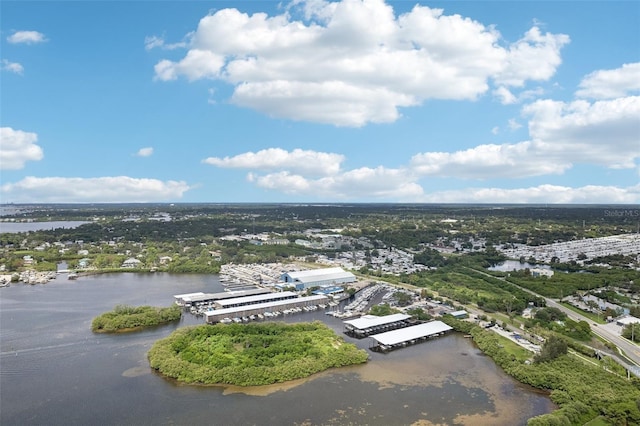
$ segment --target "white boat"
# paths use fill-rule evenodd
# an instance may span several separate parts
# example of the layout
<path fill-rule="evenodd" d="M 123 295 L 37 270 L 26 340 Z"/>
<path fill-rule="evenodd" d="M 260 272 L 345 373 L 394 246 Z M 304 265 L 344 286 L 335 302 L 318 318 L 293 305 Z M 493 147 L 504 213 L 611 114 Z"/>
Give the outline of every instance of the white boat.
<path fill-rule="evenodd" d="M 78 274 L 74 272 L 72 272 L 68 274 L 68 279 L 70 280 L 74 280 L 78 278 Z"/>

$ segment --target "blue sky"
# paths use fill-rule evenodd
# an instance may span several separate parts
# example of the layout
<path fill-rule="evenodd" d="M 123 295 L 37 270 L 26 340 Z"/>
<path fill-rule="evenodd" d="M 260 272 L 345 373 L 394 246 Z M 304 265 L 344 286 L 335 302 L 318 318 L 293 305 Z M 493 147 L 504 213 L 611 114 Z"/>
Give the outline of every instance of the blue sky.
<path fill-rule="evenodd" d="M 508 1 L 388 2 L 368 0 L 270 2 L 258 1 L 5 2 L 1 3 L 0 194 L 1 202 L 392 202 L 459 203 L 640 203 L 640 1 Z"/>

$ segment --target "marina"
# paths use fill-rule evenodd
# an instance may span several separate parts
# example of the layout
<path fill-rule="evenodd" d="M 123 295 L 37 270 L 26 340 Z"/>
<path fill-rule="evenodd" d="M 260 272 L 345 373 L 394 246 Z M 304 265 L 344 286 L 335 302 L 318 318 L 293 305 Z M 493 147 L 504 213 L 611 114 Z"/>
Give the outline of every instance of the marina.
<path fill-rule="evenodd" d="M 178 306 L 199 308 L 204 307 L 206 308 L 213 307 L 216 301 L 241 297 L 271 293 L 271 290 L 264 288 L 256 288 L 254 289 L 229 291 L 214 293 L 206 293 L 200 292 L 176 295 L 174 295 L 175 302 Z"/>
<path fill-rule="evenodd" d="M 358 338 L 362 338 L 370 336 L 370 335 L 405 327 L 415 324 L 415 322 L 411 320 L 411 316 L 406 314 L 390 314 L 392 315 L 381 316 L 365 315 L 359 318 L 351 320 L 347 320 L 343 322 L 345 329 L 344 333 L 350 336 Z"/>
<path fill-rule="evenodd" d="M 0 329 L 2 406 L 0 410 L 0 425 L 48 424 L 52 425 L 94 424 L 98 417 L 104 425 L 184 424 L 187 417 L 190 425 L 210 425 L 214 418 L 225 419 L 225 424 L 362 424 L 391 426 L 413 424 L 419 421 L 435 424 L 496 424 L 525 425 L 528 418 L 554 409 L 548 397 L 513 380 L 461 335 L 451 333 L 422 345 L 415 345 L 385 354 L 370 351 L 370 361 L 364 365 L 328 371 L 303 381 L 249 389 L 195 386 L 178 386 L 149 369 L 146 353 L 154 342 L 181 327 L 202 324 L 203 318 L 188 314 L 179 322 L 132 333 L 112 335 L 91 333 L 91 318 L 120 304 L 165 306 L 173 302 L 172 294 L 225 292 L 216 275 L 137 274 L 118 273 L 82 277 L 76 281 L 58 279 L 45 286 L 18 284 L 2 289 L 0 312 L 2 325 Z M 270 320 L 290 322 L 321 321 L 341 335 L 344 328 L 342 320 L 324 314 L 328 308 L 307 311 L 301 308 L 300 312 L 278 315 Z M 347 341 L 367 350 L 369 341 L 343 335 Z M 475 423 L 460 421 L 461 416 L 471 416 Z M 315 401 L 301 405 L 300 401 Z"/>
<path fill-rule="evenodd" d="M 438 337 L 454 329 L 441 321 L 431 321 L 429 322 L 407 327 L 370 336 L 372 341 L 371 350 L 381 352 L 388 352 L 396 349 L 423 342 L 431 338 Z"/>
<path fill-rule="evenodd" d="M 305 311 L 309 311 L 312 306 L 311 310 L 316 310 L 320 304 L 325 306 L 328 301 L 326 296 L 316 295 L 312 296 L 289 298 L 267 302 L 251 304 L 207 311 L 204 314 L 206 323 L 213 324 L 220 322 L 225 323 L 232 321 L 236 318 L 241 320 L 236 322 L 245 322 L 251 320 L 252 314 L 256 319 L 260 314 L 267 318 L 275 317 L 286 314 L 299 313 Z"/>

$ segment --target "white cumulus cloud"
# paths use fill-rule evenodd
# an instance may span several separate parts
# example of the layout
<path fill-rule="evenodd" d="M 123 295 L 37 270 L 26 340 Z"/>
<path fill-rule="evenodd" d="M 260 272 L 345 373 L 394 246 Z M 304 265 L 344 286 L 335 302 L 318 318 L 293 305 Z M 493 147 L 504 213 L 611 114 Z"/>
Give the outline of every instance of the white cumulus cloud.
<path fill-rule="evenodd" d="M 7 42 L 14 44 L 32 44 L 41 43 L 47 41 L 45 35 L 37 31 L 16 31 L 11 35 L 7 37 Z"/>
<path fill-rule="evenodd" d="M 561 48 L 571 40 L 567 35 L 561 34 L 542 33 L 538 27 L 534 26 L 519 40 L 509 46 L 505 67 L 495 76 L 495 80 L 500 84 L 519 87 L 523 86 L 527 80 L 546 81 L 554 75 L 557 68 L 562 63 L 560 52 Z"/>
<path fill-rule="evenodd" d="M 260 176 L 253 174 L 249 174 L 249 180 L 262 188 L 279 191 L 287 194 L 312 198 L 331 199 L 393 200 L 398 201 L 414 201 L 424 193 L 421 186 L 415 182 L 415 177 L 409 171 L 402 169 L 391 169 L 383 167 L 372 168 L 364 167 L 329 176 L 314 179 L 284 171 Z"/>
<path fill-rule="evenodd" d="M 461 190 L 442 191 L 428 194 L 422 198 L 422 202 L 457 203 L 535 203 L 574 204 L 631 204 L 640 203 L 640 185 L 624 188 L 613 186 L 588 185 L 576 188 L 556 185 L 541 185 L 533 187 L 511 189 L 495 188 L 468 188 Z"/>
<path fill-rule="evenodd" d="M 266 171 L 287 170 L 308 175 L 317 176 L 332 175 L 339 172 L 341 163 L 344 161 L 344 156 L 339 154 L 320 152 L 309 150 L 296 149 L 289 151 L 279 148 L 269 148 L 256 152 L 249 152 L 230 157 L 218 158 L 220 157 L 210 157 L 203 160 L 204 163 L 225 168 L 237 168 Z"/>
<path fill-rule="evenodd" d="M 640 62 L 624 64 L 619 68 L 611 70 L 598 70 L 586 76 L 579 84 L 580 89 L 576 93 L 577 96 L 582 98 L 609 99 L 622 97 L 640 92 Z"/>
<path fill-rule="evenodd" d="M 180 199 L 190 188 L 184 181 L 163 181 L 155 179 L 139 178 L 133 178 L 125 176 L 88 178 L 72 177 L 48 177 L 40 178 L 31 176 L 14 183 L 3 184 L 0 189 L 3 199 L 24 203 L 40 202 L 51 203 L 120 202 L 156 202 Z"/>
<path fill-rule="evenodd" d="M 139 149 L 139 150 L 136 154 L 137 156 L 142 157 L 148 157 L 152 155 L 154 151 L 153 147 L 146 147 Z"/>
<path fill-rule="evenodd" d="M 36 133 L 21 131 L 23 130 L 16 130 L 10 127 L 0 127 L 0 170 L 16 170 L 24 168 L 26 161 L 40 161 L 43 157 L 43 150 L 37 143 L 38 137 Z"/>
<path fill-rule="evenodd" d="M 10 62 L 10 61 L 6 59 L 2 59 L 1 66 L 2 64 L 2 70 L 11 72 L 17 74 L 22 75 L 24 70 L 24 68 L 20 63 L 14 62 Z"/>
<path fill-rule="evenodd" d="M 611 168 L 633 168 L 640 154 L 640 96 L 631 96 L 610 100 L 597 101 L 592 103 L 582 100 L 567 103 L 553 100 L 539 100 L 523 108 L 523 113 L 529 117 L 529 134 L 536 147 L 536 151 L 547 155 L 550 162 L 559 161 L 567 161 L 600 165 Z"/>
<path fill-rule="evenodd" d="M 535 145 L 528 141 L 515 144 L 489 144 L 451 153 L 445 152 L 429 152 L 417 154 L 412 157 L 410 164 L 413 170 L 420 175 L 444 177 L 453 177 L 469 179 L 518 178 L 562 173 L 571 166 L 570 160 L 562 161 L 550 161 L 543 153 L 538 151 Z"/>
<path fill-rule="evenodd" d="M 392 7 L 382 0 L 304 1 L 294 0 L 281 15 L 269 16 L 264 13 L 247 14 L 232 8 L 219 10 L 201 19 L 196 31 L 189 37 L 189 50 L 183 59 L 176 61 L 164 59 L 155 65 L 155 80 L 173 80 L 183 76 L 190 80 L 205 79 L 221 80 L 235 86 L 231 101 L 274 117 L 356 127 L 372 123 L 393 122 L 400 117 L 402 108 L 416 106 L 429 99 L 473 100 L 489 91 L 491 82 L 496 82 L 505 96 L 508 86 L 522 87 L 527 81 L 550 79 L 561 62 L 560 50 L 569 40 L 566 35 L 544 33 L 534 26 L 514 43 L 506 43 L 494 27 L 459 15 L 446 15 L 443 10 L 417 5 L 409 12 L 396 16 Z M 164 40 L 148 39 L 148 46 L 157 47 L 164 45 Z"/>
<path fill-rule="evenodd" d="M 562 174 L 576 164 L 588 164 L 614 169 L 628 169 L 640 167 L 640 96 L 627 96 L 611 99 L 593 101 L 581 100 L 570 102 L 541 99 L 524 106 L 522 110 L 523 116 L 528 119 L 529 140 L 511 144 L 488 144 L 454 152 L 427 152 L 413 155 L 410 165 L 416 173 L 425 176 L 452 177 L 471 179 L 510 178 L 520 178 L 553 174 Z M 516 130 L 522 126 L 516 119 L 509 119 L 508 129 Z M 596 72 L 590 75 L 600 75 Z"/>
<path fill-rule="evenodd" d="M 187 54 L 180 62 L 176 63 L 166 60 L 160 61 L 155 67 L 156 79 L 161 80 L 174 80 L 178 78 L 178 75 L 185 75 L 190 81 L 206 78 L 215 78 L 219 76 L 221 69 L 224 64 L 224 57 L 208 50 L 192 49 Z"/>
<path fill-rule="evenodd" d="M 165 43 L 164 37 L 156 36 L 145 36 L 144 44 L 147 51 L 157 48 L 160 48 L 164 50 L 172 50 L 180 48 L 184 48 L 188 46 L 188 42 L 184 41 L 175 43 Z M 187 40 L 190 35 L 189 33 L 186 38 Z"/>
<path fill-rule="evenodd" d="M 501 86 L 493 91 L 493 95 L 504 105 L 514 104 L 518 101 L 517 97 L 508 89 L 503 86 Z"/>

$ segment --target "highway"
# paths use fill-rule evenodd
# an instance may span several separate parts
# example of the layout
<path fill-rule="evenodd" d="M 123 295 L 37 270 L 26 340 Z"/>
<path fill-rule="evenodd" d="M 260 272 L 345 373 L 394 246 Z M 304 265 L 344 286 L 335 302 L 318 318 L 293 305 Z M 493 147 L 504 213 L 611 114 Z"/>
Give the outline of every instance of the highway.
<path fill-rule="evenodd" d="M 636 345 L 616 334 L 610 332 L 606 329 L 599 326 L 599 324 L 588 318 L 562 305 L 554 300 L 549 298 L 545 298 L 547 306 L 558 308 L 574 321 L 585 321 L 590 325 L 592 332 L 607 341 L 611 342 L 624 352 L 625 356 L 637 366 L 640 366 L 640 348 Z"/>
<path fill-rule="evenodd" d="M 469 268 L 469 269 L 487 276 L 500 279 L 518 288 L 535 296 L 540 297 L 545 299 L 547 306 L 556 308 L 567 314 L 568 317 L 575 321 L 586 321 L 590 326 L 592 332 L 607 341 L 615 345 L 624 352 L 624 355 L 635 364 L 636 372 L 640 373 L 640 348 L 636 345 L 616 334 L 612 333 L 604 328 L 599 326 L 599 324 L 588 318 L 562 305 L 553 299 L 547 298 L 532 291 L 512 283 L 503 278 L 493 276 L 481 270 Z"/>

